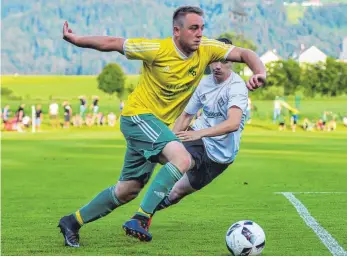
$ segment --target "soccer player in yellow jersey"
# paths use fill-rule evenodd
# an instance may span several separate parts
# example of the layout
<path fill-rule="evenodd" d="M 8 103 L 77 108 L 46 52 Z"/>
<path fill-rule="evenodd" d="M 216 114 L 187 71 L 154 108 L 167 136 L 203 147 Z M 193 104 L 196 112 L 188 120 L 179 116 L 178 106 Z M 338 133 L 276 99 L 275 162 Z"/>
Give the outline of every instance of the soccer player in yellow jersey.
<path fill-rule="evenodd" d="M 204 28 L 203 12 L 199 7 L 183 6 L 175 11 L 173 17 L 173 37 L 165 39 L 128 39 L 105 36 L 79 36 L 73 34 L 66 21 L 63 28 L 63 36 L 66 41 L 83 48 L 90 48 L 102 51 L 116 51 L 131 59 L 143 61 L 143 70 L 139 83 L 134 91 L 129 97 L 121 115 L 121 130 L 127 142 L 127 148 L 121 173 L 118 183 L 102 191 L 90 202 L 72 214 L 61 218 L 59 225 L 65 241 L 65 245 L 73 247 L 79 247 L 79 229 L 85 224 L 107 215 L 118 207 L 134 199 L 148 181 L 157 162 L 164 164 L 148 189 L 137 213 L 123 225 L 123 229 L 130 235 L 145 241 L 151 241 L 152 237 L 148 230 L 148 224 L 151 216 L 168 191 L 189 169 L 191 165 L 191 157 L 180 141 L 168 127 L 180 115 L 203 75 L 207 65 L 213 62 L 223 60 L 246 63 L 254 74 L 247 83 L 247 87 L 252 91 L 265 83 L 266 73 L 264 65 L 253 51 L 232 46 L 201 36 Z"/>

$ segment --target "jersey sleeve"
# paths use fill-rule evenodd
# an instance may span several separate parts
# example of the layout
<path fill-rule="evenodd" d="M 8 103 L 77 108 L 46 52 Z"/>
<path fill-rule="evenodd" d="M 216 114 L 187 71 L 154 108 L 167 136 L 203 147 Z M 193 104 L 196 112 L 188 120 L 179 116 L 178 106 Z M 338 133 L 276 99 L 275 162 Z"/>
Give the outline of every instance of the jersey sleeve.
<path fill-rule="evenodd" d="M 203 46 L 209 57 L 209 63 L 215 62 L 218 61 L 222 61 L 226 60 L 227 57 L 230 52 L 234 49 L 234 45 L 225 44 L 224 42 L 216 41 L 218 40 L 204 38 L 201 43 L 201 46 Z"/>
<path fill-rule="evenodd" d="M 187 113 L 191 115 L 195 115 L 203 106 L 203 105 L 199 97 L 198 92 L 199 91 L 197 88 L 193 94 L 184 110 Z"/>
<path fill-rule="evenodd" d="M 124 55 L 125 55 L 127 59 L 134 60 L 141 60 L 146 62 L 150 64 L 153 63 L 154 60 L 157 55 L 160 48 L 160 40 L 148 39 L 139 38 L 136 38 L 132 39 L 128 39 L 124 42 L 123 49 Z"/>
<path fill-rule="evenodd" d="M 244 83 L 245 82 L 239 82 L 240 85 L 235 85 L 234 83 L 233 87 L 240 86 L 241 90 L 235 91 L 233 91 L 233 92 L 229 90 L 228 101 L 228 109 L 232 107 L 232 106 L 236 106 L 242 110 L 244 112 L 246 111 L 248 104 L 248 91 Z"/>

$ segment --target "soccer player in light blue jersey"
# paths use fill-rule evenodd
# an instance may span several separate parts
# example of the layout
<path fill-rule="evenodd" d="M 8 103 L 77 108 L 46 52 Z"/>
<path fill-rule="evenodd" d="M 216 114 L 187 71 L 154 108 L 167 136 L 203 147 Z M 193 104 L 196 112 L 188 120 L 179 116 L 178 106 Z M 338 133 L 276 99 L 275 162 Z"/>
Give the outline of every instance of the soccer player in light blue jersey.
<path fill-rule="evenodd" d="M 248 90 L 245 83 L 242 78 L 231 70 L 232 64 L 229 60 L 220 62 L 215 62 L 210 65 L 212 74 L 202 79 L 198 87 L 184 110 L 175 123 L 173 130 L 178 137 L 183 141 L 185 147 L 191 155 L 193 160 L 192 168 L 178 181 L 156 209 L 158 211 L 178 202 L 184 197 L 206 186 L 226 169 L 235 159 L 238 153 L 240 145 L 241 134 L 245 124 L 248 101 Z M 196 114 L 202 107 L 203 111 L 202 114 L 189 128 L 189 125 Z M 232 44 L 230 40 L 223 38 L 218 40 L 227 44 Z"/>

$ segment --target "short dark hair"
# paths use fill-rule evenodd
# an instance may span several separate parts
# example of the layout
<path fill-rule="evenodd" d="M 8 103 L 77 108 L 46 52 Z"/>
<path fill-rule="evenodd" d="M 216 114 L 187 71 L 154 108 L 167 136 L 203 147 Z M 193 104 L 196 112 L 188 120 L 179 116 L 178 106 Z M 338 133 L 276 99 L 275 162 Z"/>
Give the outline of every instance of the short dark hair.
<path fill-rule="evenodd" d="M 223 42 L 223 43 L 232 45 L 232 41 L 227 38 L 218 38 L 217 41 Z"/>
<path fill-rule="evenodd" d="M 173 16 L 173 25 L 177 24 L 182 27 L 183 25 L 183 23 L 182 18 L 183 18 L 189 13 L 193 13 L 203 16 L 204 14 L 203 10 L 199 7 L 191 6 L 182 6 L 178 8 L 177 8 L 174 13 Z"/>

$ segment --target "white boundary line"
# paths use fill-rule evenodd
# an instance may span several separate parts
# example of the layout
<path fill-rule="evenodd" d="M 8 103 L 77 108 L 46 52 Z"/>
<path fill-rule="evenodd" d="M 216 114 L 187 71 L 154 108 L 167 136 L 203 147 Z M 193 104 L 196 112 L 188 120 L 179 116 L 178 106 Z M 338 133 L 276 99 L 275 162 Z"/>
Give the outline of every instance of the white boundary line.
<path fill-rule="evenodd" d="M 293 205 L 296 209 L 300 216 L 305 222 L 316 234 L 322 242 L 328 249 L 333 256 L 347 256 L 347 251 L 345 251 L 331 235 L 331 234 L 320 225 L 309 212 L 307 208 L 294 196 L 295 192 L 280 192 L 276 192 L 277 194 L 281 194 L 287 198 Z M 297 193 L 322 193 L 326 194 L 330 193 L 332 194 L 341 193 L 345 194 L 346 192 L 296 192 Z"/>

